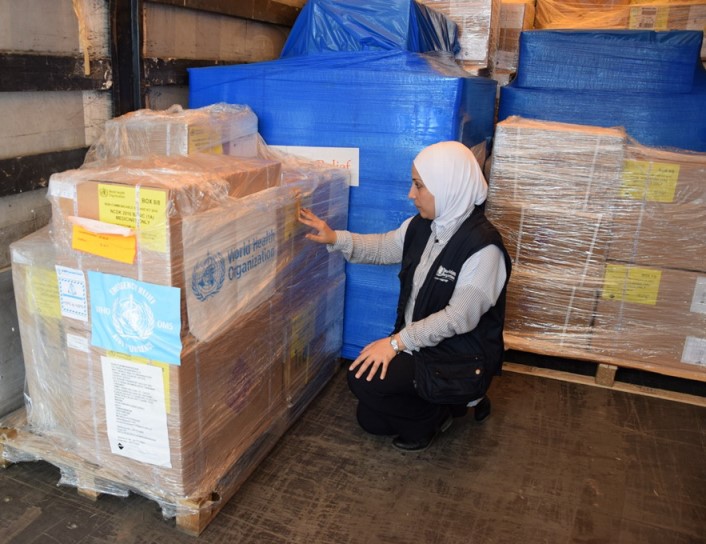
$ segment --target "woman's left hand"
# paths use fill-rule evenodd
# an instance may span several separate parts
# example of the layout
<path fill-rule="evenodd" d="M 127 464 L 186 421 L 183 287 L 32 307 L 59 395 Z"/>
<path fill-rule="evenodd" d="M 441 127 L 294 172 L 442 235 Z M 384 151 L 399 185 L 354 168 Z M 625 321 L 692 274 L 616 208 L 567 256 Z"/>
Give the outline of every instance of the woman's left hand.
<path fill-rule="evenodd" d="M 349 367 L 350 372 L 358 367 L 355 377 L 360 378 L 369 368 L 369 372 L 366 378 L 367 381 L 371 381 L 379 369 L 380 371 L 380 380 L 384 379 L 386 375 L 388 366 L 390 362 L 396 354 L 395 350 L 391 346 L 389 338 L 384 338 L 373 342 L 364 347 L 358 356 Z"/>

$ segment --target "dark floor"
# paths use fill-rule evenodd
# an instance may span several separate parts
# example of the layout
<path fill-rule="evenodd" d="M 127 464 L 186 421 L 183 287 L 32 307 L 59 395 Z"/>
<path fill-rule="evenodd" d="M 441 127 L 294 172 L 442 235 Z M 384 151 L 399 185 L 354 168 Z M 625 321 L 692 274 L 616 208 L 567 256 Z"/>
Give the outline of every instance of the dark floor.
<path fill-rule="evenodd" d="M 427 452 L 403 455 L 390 447 L 389 440 L 365 435 L 354 423 L 354 401 L 340 372 L 198 539 L 176 531 L 173 520 L 163 520 L 157 504 L 136 495 L 125 498 L 102 496 L 95 504 L 79 496 L 74 488 L 58 487 L 59 471 L 46 463 L 20 463 L 0 471 L 0 542 L 5 543 L 272 543 L 444 543 L 613 543 L 706 543 L 706 408 L 508 372 L 494 382 L 491 392 L 493 415 L 480 427 L 470 418 L 459 420 Z"/>

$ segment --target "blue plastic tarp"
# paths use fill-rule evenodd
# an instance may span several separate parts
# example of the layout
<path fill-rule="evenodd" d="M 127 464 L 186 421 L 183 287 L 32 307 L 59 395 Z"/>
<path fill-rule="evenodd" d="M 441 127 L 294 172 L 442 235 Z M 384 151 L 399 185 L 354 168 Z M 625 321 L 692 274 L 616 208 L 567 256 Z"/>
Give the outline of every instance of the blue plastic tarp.
<path fill-rule="evenodd" d="M 551 30 L 524 31 L 520 38 L 520 51 L 516 85 L 525 88 L 588 90 L 612 90 L 641 93 L 689 93 L 692 89 L 695 70 L 699 63 L 702 33 L 697 31 L 672 31 L 668 32 L 616 30 L 611 31 Z"/>
<path fill-rule="evenodd" d="M 411 161 L 423 147 L 442 140 L 459 140 L 471 146 L 488 144 L 492 138 L 497 83 L 493 80 L 470 76 L 447 59 L 401 51 L 382 52 L 368 51 L 294 57 L 256 64 L 190 69 L 190 107 L 199 107 L 220 102 L 249 105 L 258 116 L 260 133 L 269 145 L 358 147 L 360 158 L 360 184 L 351 188 L 348 228 L 356 232 L 367 233 L 391 230 L 417 211 L 407 198 L 411 183 Z M 398 288 L 398 266 L 348 265 L 347 270 L 343 357 L 354 358 L 367 343 L 390 332 L 394 323 Z"/>
<path fill-rule="evenodd" d="M 309 0 L 298 17 L 283 48 L 281 58 L 329 52 L 405 50 L 415 52 L 445 51 L 454 54 L 460 50 L 455 23 L 442 14 L 411 0 L 320 0 Z"/>

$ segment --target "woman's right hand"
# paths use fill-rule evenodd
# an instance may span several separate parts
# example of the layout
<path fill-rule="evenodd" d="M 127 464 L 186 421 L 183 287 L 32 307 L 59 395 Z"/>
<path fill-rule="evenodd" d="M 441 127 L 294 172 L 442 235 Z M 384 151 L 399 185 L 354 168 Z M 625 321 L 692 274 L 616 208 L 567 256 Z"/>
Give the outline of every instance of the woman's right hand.
<path fill-rule="evenodd" d="M 314 229 L 317 232 L 305 234 L 306 238 L 315 242 L 325 244 L 335 244 L 337 237 L 335 231 L 331 229 L 325 221 L 321 219 L 308 209 L 304 208 L 301 208 L 299 214 L 299 221 L 304 224 Z"/>

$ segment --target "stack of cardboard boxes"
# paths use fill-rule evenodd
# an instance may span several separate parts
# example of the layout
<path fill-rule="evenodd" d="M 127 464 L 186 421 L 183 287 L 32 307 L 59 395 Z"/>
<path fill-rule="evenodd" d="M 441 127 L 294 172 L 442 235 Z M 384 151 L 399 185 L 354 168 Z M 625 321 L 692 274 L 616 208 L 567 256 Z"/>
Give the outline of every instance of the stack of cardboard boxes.
<path fill-rule="evenodd" d="M 183 498 L 208 496 L 222 476 L 240 461 L 248 469 L 246 452 L 266 434 L 282 432 L 282 421 L 288 422 L 333 374 L 342 343 L 343 261 L 318 252 L 316 259 L 303 258 L 297 252 L 312 251 L 297 218 L 299 206 L 312 207 L 339 229 L 346 225 L 348 189 L 347 172 L 295 160 L 286 164 L 257 157 L 243 158 L 220 154 L 225 148 L 206 143 L 212 154 L 153 156 L 155 138 L 117 147 L 111 137 L 130 135 L 132 119 L 117 118 L 107 136 L 106 149 L 129 149 L 130 157 L 119 155 L 52 176 L 48 195 L 53 207 L 52 226 L 13 245 L 13 270 L 27 370 L 30 432 L 46 435 L 89 465 L 109 469 L 113 486 L 136 490 L 171 507 Z M 168 142 L 171 134 L 193 134 L 192 121 L 208 129 L 209 107 L 190 114 L 186 111 L 162 134 Z M 225 133 L 222 108 L 215 108 L 211 134 Z M 234 115 L 228 135 L 238 131 L 242 116 Z M 146 127 L 152 114 L 140 116 Z M 306 326 L 292 327 L 308 318 Z M 307 313 L 300 316 L 305 300 Z"/>
<path fill-rule="evenodd" d="M 497 126 L 487 211 L 488 216 L 499 229 L 514 263 L 514 267 L 508 290 L 507 330 L 518 337 L 535 342 L 539 340 L 567 348 L 585 349 L 589 344 L 594 307 L 603 274 L 609 237 L 607 204 L 619 181 L 623 158 L 625 133 L 619 129 L 610 129 L 510 118 Z"/>
<path fill-rule="evenodd" d="M 498 124 L 490 184 L 487 214 L 500 230 L 515 265 L 509 286 L 506 330 L 512 347 L 548 354 L 584 354 L 584 358 L 621 361 L 647 369 L 702 369 L 706 362 L 706 266 L 703 258 L 706 235 L 706 184 L 706 154 L 651 149 L 628 141 L 622 130 L 511 118 Z"/>
<path fill-rule="evenodd" d="M 624 359 L 635 359 L 657 365 L 706 365 L 706 189 L 706 154 L 662 150 L 631 143 L 628 147 L 619 194 L 614 202 L 611 242 L 609 246 L 605 285 L 598 303 L 594 348 Z"/>

